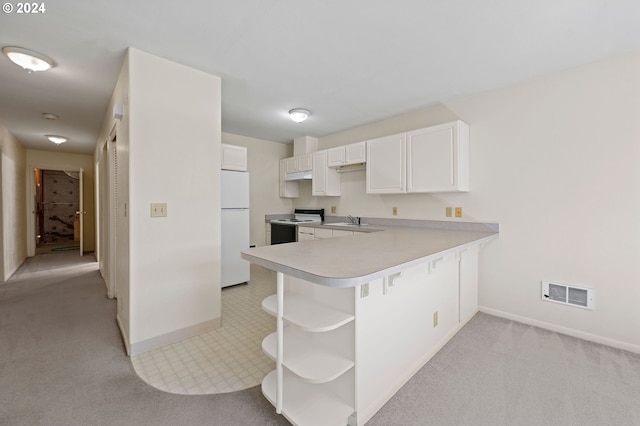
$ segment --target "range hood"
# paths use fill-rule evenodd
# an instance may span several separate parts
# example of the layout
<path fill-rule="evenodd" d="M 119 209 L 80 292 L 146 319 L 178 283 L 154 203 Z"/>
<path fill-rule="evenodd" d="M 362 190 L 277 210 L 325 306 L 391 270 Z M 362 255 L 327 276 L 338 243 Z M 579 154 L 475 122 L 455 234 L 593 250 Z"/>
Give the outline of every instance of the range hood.
<path fill-rule="evenodd" d="M 313 171 L 309 170 L 308 171 L 289 173 L 286 174 L 284 178 L 285 181 L 294 181 L 307 180 L 311 180 L 312 178 L 312 172 Z"/>
<path fill-rule="evenodd" d="M 359 171 L 366 170 L 366 163 L 362 162 L 363 163 L 356 163 L 345 165 L 340 166 L 335 169 L 339 173 L 343 173 L 355 171 Z"/>

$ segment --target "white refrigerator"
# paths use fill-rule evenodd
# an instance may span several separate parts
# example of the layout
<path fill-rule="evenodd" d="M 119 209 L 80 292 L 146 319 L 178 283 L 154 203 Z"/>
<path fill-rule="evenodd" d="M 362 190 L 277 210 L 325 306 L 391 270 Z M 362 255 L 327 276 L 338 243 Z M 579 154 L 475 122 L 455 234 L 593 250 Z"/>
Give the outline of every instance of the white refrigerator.
<path fill-rule="evenodd" d="M 221 177 L 221 288 L 237 284 L 248 282 L 250 277 L 250 267 L 249 262 L 241 258 L 240 251 L 249 248 L 249 231 L 250 227 L 249 210 L 249 173 L 245 172 L 222 170 Z"/>

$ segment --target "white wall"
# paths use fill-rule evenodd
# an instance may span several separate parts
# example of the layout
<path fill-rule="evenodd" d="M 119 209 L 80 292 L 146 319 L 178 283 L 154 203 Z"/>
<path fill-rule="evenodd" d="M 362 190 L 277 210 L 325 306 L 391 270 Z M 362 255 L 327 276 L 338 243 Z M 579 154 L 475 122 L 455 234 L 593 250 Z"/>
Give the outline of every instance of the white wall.
<path fill-rule="evenodd" d="M 342 197 L 312 198 L 309 189 L 301 187 L 301 198 L 295 201 L 296 206 L 338 207 L 338 215 L 351 214 L 361 216 L 390 217 L 393 205 L 399 208 L 399 218 L 445 219 L 445 206 L 463 206 L 464 220 L 500 222 L 500 238 L 485 248 L 481 254 L 479 303 L 485 311 L 640 352 L 640 310 L 637 305 L 640 295 L 640 271 L 636 266 L 640 251 L 640 119 L 640 54 L 636 53 L 582 66 L 524 83 L 491 91 L 319 139 L 321 149 L 460 118 L 470 125 L 471 192 L 465 194 L 365 195 L 364 172 L 342 174 Z M 551 280 L 594 288 L 596 292 L 596 309 L 591 311 L 540 301 L 540 280 Z"/>
<path fill-rule="evenodd" d="M 292 156 L 293 144 L 284 144 L 226 133 L 222 133 L 222 143 L 247 147 L 248 157 L 248 170 L 250 174 L 250 243 L 258 246 L 265 245 L 265 214 L 292 213 L 292 199 L 279 198 L 279 169 L 273 165 L 278 163 L 280 159 Z"/>
<path fill-rule="evenodd" d="M 9 131 L 4 125 L 0 124 L 0 149 L 1 161 L 0 170 L 1 174 L 0 203 L 0 239 L 2 257 L 0 261 L 0 283 L 8 280 L 24 261 L 27 257 L 26 234 L 26 171 L 25 167 L 26 151 L 20 143 Z"/>
<path fill-rule="evenodd" d="M 117 310 L 116 319 L 123 337 L 128 354 L 131 349 L 131 296 L 130 273 L 130 236 L 129 215 L 125 214 L 129 201 L 129 149 L 130 143 L 129 130 L 130 120 L 129 89 L 129 52 L 126 53 L 113 94 L 107 109 L 94 154 L 95 160 L 104 170 L 102 188 L 97 188 L 95 192 L 107 211 L 101 218 L 101 224 L 97 228 L 97 232 L 105 232 L 100 237 L 102 246 L 99 252 L 99 262 L 102 274 L 108 286 L 115 287 L 117 291 Z M 113 116 L 113 108 L 115 104 L 123 104 L 124 116 L 117 121 Z M 117 156 L 117 166 L 111 166 L 111 160 Z M 113 130 L 116 137 L 116 142 L 108 142 L 112 136 Z"/>
<path fill-rule="evenodd" d="M 131 343 L 135 344 L 196 327 L 218 325 L 221 313 L 220 278 L 220 147 L 221 139 L 220 116 L 220 78 L 136 50 L 129 49 L 129 180 Z M 164 218 L 150 218 L 150 203 L 167 203 L 168 216 Z"/>
<path fill-rule="evenodd" d="M 117 136 L 117 205 L 116 272 L 118 307 L 118 321 L 129 352 L 134 355 L 220 326 L 221 306 L 220 281 L 220 147 L 221 139 L 220 116 L 220 78 L 130 48 L 127 54 L 106 115 L 95 153 L 96 161 L 103 161 L 105 141 L 115 125 Z M 150 218 L 150 203 L 167 203 L 167 218 Z M 124 118 L 116 121 L 111 114 L 115 103 L 124 105 Z"/>
<path fill-rule="evenodd" d="M 83 219 L 83 250 L 86 252 L 94 251 L 95 247 L 95 218 L 94 213 L 95 209 L 94 196 L 94 168 L 93 157 L 90 155 L 72 154 L 28 149 L 26 153 L 27 174 L 36 168 L 51 170 L 78 171 L 81 167 L 83 170 L 83 207 L 86 212 Z M 33 186 L 28 193 L 34 195 Z M 32 180 L 27 179 L 29 185 L 34 184 Z"/>
<path fill-rule="evenodd" d="M 463 204 L 470 217 L 484 220 L 491 218 L 501 223 L 501 238 L 485 253 L 481 274 L 480 304 L 489 309 L 547 324 L 597 336 L 613 344 L 640 351 L 640 312 L 638 308 L 640 272 L 636 265 L 640 254 L 640 89 L 640 53 L 587 65 L 543 78 L 448 104 L 472 128 L 473 193 Z M 591 311 L 540 302 L 540 280 L 552 280 L 594 288 L 596 292 L 596 309 Z"/>

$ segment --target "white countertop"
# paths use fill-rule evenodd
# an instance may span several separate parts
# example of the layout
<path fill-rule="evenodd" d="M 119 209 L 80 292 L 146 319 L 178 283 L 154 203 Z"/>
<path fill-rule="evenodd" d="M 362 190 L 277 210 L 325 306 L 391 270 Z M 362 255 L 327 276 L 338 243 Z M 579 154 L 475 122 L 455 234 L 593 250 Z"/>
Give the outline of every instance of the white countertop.
<path fill-rule="evenodd" d="M 242 251 L 242 257 L 249 261 L 273 270 L 318 284 L 335 287 L 353 287 L 403 270 L 409 267 L 453 253 L 475 245 L 486 243 L 498 237 L 498 232 L 436 229 L 423 227 L 393 226 L 377 226 L 369 225 L 381 232 L 357 232 L 352 236 L 305 241 L 252 248 Z M 346 230 L 351 227 L 339 227 Z"/>

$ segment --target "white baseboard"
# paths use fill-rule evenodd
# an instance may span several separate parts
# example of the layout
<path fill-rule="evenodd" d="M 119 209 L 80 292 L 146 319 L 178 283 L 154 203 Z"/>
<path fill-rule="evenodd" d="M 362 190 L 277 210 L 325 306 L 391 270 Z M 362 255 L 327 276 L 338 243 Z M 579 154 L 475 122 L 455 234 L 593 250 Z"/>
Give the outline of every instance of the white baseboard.
<path fill-rule="evenodd" d="M 130 356 L 130 343 L 128 337 L 128 336 L 125 332 L 125 330 L 121 322 L 119 315 L 116 315 L 116 321 L 118 326 L 120 330 L 121 335 L 125 348 L 125 349 L 127 356 Z"/>
<path fill-rule="evenodd" d="M 550 323 L 497 310 L 480 306 L 478 311 L 491 315 L 511 320 L 566 335 L 593 342 L 632 352 L 636 353 L 640 353 L 640 345 L 636 345 L 631 343 L 608 338 L 603 336 L 593 334 Z"/>
<path fill-rule="evenodd" d="M 368 407 L 359 409 L 357 415 L 357 420 L 358 424 L 364 424 L 370 420 L 403 386 L 441 350 L 472 318 L 478 312 L 476 311 L 466 319 L 461 321 L 435 345 L 417 361 L 415 365 L 410 369 L 401 377 L 399 377 L 397 382 L 389 388 L 382 391 L 378 399 L 372 402 Z"/>
<path fill-rule="evenodd" d="M 130 344 L 129 356 L 136 356 L 153 349 L 160 347 L 191 337 L 217 329 L 221 327 L 221 318 L 216 318 L 211 320 L 158 336 L 138 342 Z"/>

